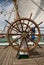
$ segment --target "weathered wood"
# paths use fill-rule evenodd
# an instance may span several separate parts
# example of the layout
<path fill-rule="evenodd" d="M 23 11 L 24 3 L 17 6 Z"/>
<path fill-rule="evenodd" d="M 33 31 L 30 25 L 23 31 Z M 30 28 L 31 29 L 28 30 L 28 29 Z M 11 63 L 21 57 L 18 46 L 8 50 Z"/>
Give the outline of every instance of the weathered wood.
<path fill-rule="evenodd" d="M 11 48 L 9 48 L 9 49 L 3 62 L 2 65 L 8 65 L 10 59 L 9 59 L 11 55 Z"/>
<path fill-rule="evenodd" d="M 10 56 L 8 65 L 13 65 L 12 59 L 12 55 L 13 49 L 11 47 L 11 52 Z"/>
<path fill-rule="evenodd" d="M 1 56 L 4 50 L 5 49 L 0 49 L 0 56 Z"/>
<path fill-rule="evenodd" d="M 32 58 L 30 57 L 29 59 L 21 59 L 20 60 L 16 58 L 16 51 L 11 47 L 6 48 L 4 51 L 3 47 L 0 48 L 0 65 L 44 65 L 44 45 L 42 49 L 38 47 L 36 48 L 36 51 L 38 51 L 38 52 L 40 56 L 37 57 L 36 56 Z M 40 56 L 41 56 L 41 57 Z"/>
<path fill-rule="evenodd" d="M 39 57 L 41 58 L 35 58 L 36 63 L 39 65 L 44 65 L 44 61 L 43 57 Z"/>
<path fill-rule="evenodd" d="M 6 56 L 8 49 L 8 48 L 4 50 L 0 57 L 0 65 L 2 65 L 2 63 L 4 60 L 4 59 Z"/>

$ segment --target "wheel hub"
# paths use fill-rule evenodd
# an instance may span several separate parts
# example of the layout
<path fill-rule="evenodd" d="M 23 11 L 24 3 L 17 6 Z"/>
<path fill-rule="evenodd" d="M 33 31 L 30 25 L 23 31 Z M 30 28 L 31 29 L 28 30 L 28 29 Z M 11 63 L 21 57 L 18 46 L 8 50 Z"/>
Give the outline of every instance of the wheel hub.
<path fill-rule="evenodd" d="M 27 37 L 27 33 L 26 32 L 22 32 L 22 37 Z"/>

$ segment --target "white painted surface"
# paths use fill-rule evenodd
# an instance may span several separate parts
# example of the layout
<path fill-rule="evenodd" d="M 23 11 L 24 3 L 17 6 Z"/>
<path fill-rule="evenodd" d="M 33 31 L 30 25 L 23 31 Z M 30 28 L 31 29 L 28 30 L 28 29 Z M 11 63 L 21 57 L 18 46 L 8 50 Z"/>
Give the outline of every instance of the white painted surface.
<path fill-rule="evenodd" d="M 0 43 L 0 45 L 9 45 L 9 43 Z M 39 42 L 39 44 L 44 44 L 44 42 Z M 28 44 L 33 44 L 31 42 Z"/>
<path fill-rule="evenodd" d="M 44 22 L 43 20 L 44 20 L 44 0 L 18 0 L 18 9 L 19 9 L 19 13 L 21 18 L 23 17 L 25 18 L 26 17 L 26 18 L 29 18 L 31 13 L 33 13 L 32 19 L 35 20 L 36 23 L 38 23 L 42 21 Z M 13 22 L 14 21 L 14 17 L 16 17 L 15 12 L 12 13 L 10 18 L 9 18 L 10 14 L 8 14 L 6 16 L 4 16 L 5 12 L 3 12 L 3 14 L 0 15 L 0 23 L 1 25 L 0 25 L 0 29 L 2 30 L 2 28 L 4 28 L 4 26 L 6 24 L 4 20 L 6 19 L 9 20 L 10 22 Z M 7 12 L 6 13 L 9 13 L 13 9 L 13 4 L 11 3 L 10 5 L 6 6 L 6 8 L 4 9 L 4 11 L 6 10 Z M 3 5 L 1 9 L 1 3 L 0 3 L 0 12 L 2 9 L 3 8 Z M 39 5 L 43 9 L 43 11 L 37 5 Z M 34 1 L 36 4 L 33 3 L 32 1 Z M 44 26 L 44 23 L 41 26 Z M 38 4 L 36 5 L 36 4 Z M 2 24 L 3 23 L 3 25 Z"/>
<path fill-rule="evenodd" d="M 22 17 L 26 17 L 29 18 L 31 13 L 33 13 L 32 20 L 33 18 L 36 22 L 37 23 L 38 23 L 44 20 L 44 12 L 37 6 L 38 5 L 44 10 L 44 0 L 19 0 L 19 13 L 21 17 L 22 19 Z M 36 6 L 32 1 L 34 1 L 37 5 Z M 43 23 L 42 25 L 44 25 Z"/>

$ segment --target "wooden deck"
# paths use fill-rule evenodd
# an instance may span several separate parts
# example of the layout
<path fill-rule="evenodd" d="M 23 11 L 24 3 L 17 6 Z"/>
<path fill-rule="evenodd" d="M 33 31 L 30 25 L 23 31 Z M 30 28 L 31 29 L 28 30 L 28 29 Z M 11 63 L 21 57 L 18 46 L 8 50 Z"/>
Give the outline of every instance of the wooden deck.
<path fill-rule="evenodd" d="M 9 48 L 4 49 L 4 46 L 0 46 L 0 65 L 44 65 L 44 46 L 42 46 L 43 48 L 42 49 L 38 47 L 37 46 L 36 51 L 38 52 L 38 56 L 37 54 L 33 55 L 32 54 L 32 58 L 31 55 L 29 59 L 17 59 L 16 56 L 16 51 L 11 47 L 7 47 Z"/>

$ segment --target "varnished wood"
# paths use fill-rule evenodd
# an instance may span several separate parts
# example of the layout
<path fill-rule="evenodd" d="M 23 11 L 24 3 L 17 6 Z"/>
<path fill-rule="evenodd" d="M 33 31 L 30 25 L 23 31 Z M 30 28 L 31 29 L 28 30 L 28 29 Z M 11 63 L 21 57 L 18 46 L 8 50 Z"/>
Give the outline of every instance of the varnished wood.
<path fill-rule="evenodd" d="M 33 43 L 35 43 L 35 45 L 30 48 L 28 49 L 30 50 L 26 49 L 20 49 L 20 51 L 27 52 L 31 50 L 37 46 L 40 40 L 40 31 L 38 26 L 39 24 L 38 25 L 31 19 L 26 18 L 22 18 L 22 19 L 17 20 L 14 22 L 12 24 L 8 29 L 7 34 L 7 38 L 10 45 L 11 43 L 11 42 L 9 38 L 11 38 L 9 36 L 9 32 L 11 28 L 12 25 L 13 27 L 13 24 L 17 23 L 19 20 L 19 22 L 18 26 L 19 24 L 22 25 L 20 24 L 25 25 L 30 28 L 31 31 L 31 29 L 29 25 L 25 23 L 19 23 L 23 20 L 26 21 L 24 20 L 30 21 L 37 27 L 34 27 L 38 29 L 38 35 L 35 34 L 35 36 L 38 36 L 37 41 Z M 18 50 L 20 48 L 13 46 L 15 45 L 11 45 L 14 49 Z M 22 30 L 23 31 L 18 30 L 19 29 L 14 26 L 14 28 L 20 32 L 21 33 L 24 31 Z M 29 39 L 32 41 L 30 38 Z M 41 24 L 41 23 L 40 22 L 40 24 Z M 26 32 L 26 31 L 25 30 L 25 32 Z M 24 36 L 23 35 L 23 37 L 24 37 Z"/>

